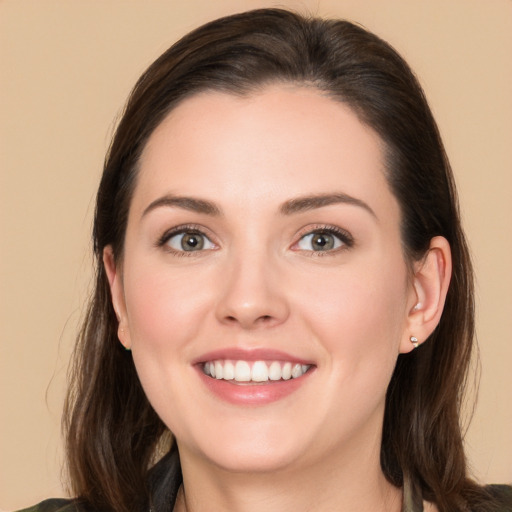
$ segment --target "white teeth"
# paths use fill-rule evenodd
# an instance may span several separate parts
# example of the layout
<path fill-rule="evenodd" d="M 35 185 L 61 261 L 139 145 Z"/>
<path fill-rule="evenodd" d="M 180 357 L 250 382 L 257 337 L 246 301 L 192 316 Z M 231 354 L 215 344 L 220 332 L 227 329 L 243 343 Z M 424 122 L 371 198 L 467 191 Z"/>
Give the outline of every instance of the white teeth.
<path fill-rule="evenodd" d="M 240 382 L 263 382 L 295 379 L 300 377 L 309 370 L 310 365 L 302 365 L 298 363 L 284 362 L 277 361 L 267 362 L 262 360 L 251 362 L 241 360 L 235 361 L 225 360 L 217 360 L 204 363 L 203 368 L 204 373 L 209 376 L 216 379 Z"/>
<path fill-rule="evenodd" d="M 282 379 L 287 380 L 291 379 L 292 367 L 291 363 L 285 363 L 285 364 L 282 369 Z"/>
<path fill-rule="evenodd" d="M 269 377 L 269 371 L 267 365 L 262 361 L 256 361 L 253 365 L 251 373 L 251 380 L 257 382 L 263 382 L 268 381 Z"/>
<path fill-rule="evenodd" d="M 229 361 L 226 361 L 224 365 L 223 374 L 223 378 L 226 380 L 233 380 L 235 377 L 235 368 L 233 364 Z"/>
<path fill-rule="evenodd" d="M 291 374 L 293 378 L 297 378 L 301 376 L 302 374 L 302 366 L 299 364 L 295 364 L 292 369 L 292 370 Z M 216 367 L 216 372 L 217 370 L 217 365 Z"/>
<path fill-rule="evenodd" d="M 251 370 L 249 364 L 245 361 L 237 361 L 235 365 L 235 373 L 234 377 L 237 382 L 249 382 L 251 379 Z"/>
<path fill-rule="evenodd" d="M 223 366 L 220 361 L 216 361 L 215 364 L 215 378 L 218 379 L 222 379 L 223 377 Z"/>
<path fill-rule="evenodd" d="M 281 379 L 282 375 L 281 366 L 279 362 L 275 361 L 270 365 L 269 372 L 269 379 L 273 381 L 276 381 Z"/>

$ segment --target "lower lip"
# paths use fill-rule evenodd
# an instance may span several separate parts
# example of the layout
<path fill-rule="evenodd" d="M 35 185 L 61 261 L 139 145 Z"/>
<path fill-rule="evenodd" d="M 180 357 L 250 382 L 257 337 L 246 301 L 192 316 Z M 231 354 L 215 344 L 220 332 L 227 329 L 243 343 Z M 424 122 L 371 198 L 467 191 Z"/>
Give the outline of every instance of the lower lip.
<path fill-rule="evenodd" d="M 224 401 L 237 405 L 265 405 L 277 401 L 286 397 L 305 384 L 313 370 L 312 367 L 300 377 L 287 380 L 273 381 L 269 381 L 262 383 L 238 383 L 221 379 L 216 379 L 206 375 L 198 365 L 198 372 L 200 377 L 203 382 L 212 393 Z"/>

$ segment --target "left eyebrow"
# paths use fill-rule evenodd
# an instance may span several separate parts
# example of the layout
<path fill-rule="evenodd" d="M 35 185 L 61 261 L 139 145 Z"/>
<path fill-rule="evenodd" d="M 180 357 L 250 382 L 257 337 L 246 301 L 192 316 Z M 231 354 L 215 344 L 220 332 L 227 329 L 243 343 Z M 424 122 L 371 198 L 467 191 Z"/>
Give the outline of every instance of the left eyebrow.
<path fill-rule="evenodd" d="M 171 207 L 179 208 L 199 213 L 215 216 L 219 216 L 221 213 L 218 207 L 212 202 L 202 199 L 190 197 L 166 195 L 159 198 L 152 202 L 143 212 L 142 217 L 143 217 L 153 210 L 160 207 Z"/>
<path fill-rule="evenodd" d="M 356 206 L 362 208 L 372 215 L 376 219 L 378 218 L 372 208 L 365 202 L 359 199 L 343 193 L 335 193 L 331 194 L 323 194 L 301 197 L 289 200 L 282 204 L 280 208 L 280 212 L 285 215 L 290 215 L 335 204 L 347 204 Z"/>

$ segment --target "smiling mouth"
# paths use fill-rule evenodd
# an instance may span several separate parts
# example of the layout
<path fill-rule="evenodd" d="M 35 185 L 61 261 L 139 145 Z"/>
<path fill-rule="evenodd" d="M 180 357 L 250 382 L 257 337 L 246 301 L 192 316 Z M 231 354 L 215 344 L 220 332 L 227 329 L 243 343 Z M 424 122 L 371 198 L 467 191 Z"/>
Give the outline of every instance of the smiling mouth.
<path fill-rule="evenodd" d="M 260 383 L 283 381 L 299 378 L 309 371 L 312 365 L 288 362 L 286 361 L 266 361 L 260 360 L 254 361 L 236 360 L 216 360 L 203 363 L 202 368 L 204 374 L 212 378 L 219 380 L 231 381 L 234 383 Z"/>

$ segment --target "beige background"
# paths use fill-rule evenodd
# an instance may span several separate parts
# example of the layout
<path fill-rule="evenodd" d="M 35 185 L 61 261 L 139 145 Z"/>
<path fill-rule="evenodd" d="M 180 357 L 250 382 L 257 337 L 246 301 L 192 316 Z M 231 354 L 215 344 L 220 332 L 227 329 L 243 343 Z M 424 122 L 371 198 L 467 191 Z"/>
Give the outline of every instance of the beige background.
<path fill-rule="evenodd" d="M 103 158 L 116 118 L 133 83 L 144 68 L 177 38 L 199 24 L 220 15 L 256 7 L 278 5 L 356 20 L 388 40 L 403 54 L 421 78 L 438 121 L 458 180 L 464 218 L 478 273 L 478 326 L 483 370 L 478 408 L 467 437 L 468 454 L 476 475 L 484 481 L 512 481 L 512 292 L 512 226 L 512 2 L 508 0 L 391 0 L 242 1 L 226 0 L 136 1 L 0 0 L 0 168 L 0 415 L 0 508 L 17 508 L 50 496 L 64 495 L 60 481 L 61 449 L 59 426 L 67 362 L 88 289 L 90 272 L 89 237 L 93 200 Z"/>

